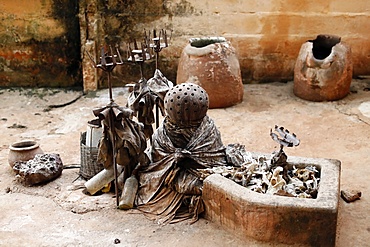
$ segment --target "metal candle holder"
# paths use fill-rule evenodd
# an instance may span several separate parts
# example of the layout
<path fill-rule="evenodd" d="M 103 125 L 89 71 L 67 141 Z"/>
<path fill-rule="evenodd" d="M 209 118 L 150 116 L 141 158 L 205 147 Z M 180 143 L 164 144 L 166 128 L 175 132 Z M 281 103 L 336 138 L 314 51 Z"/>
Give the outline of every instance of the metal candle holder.
<path fill-rule="evenodd" d="M 153 38 L 151 38 L 151 34 L 150 30 L 148 33 L 148 37 L 146 31 L 144 34 L 145 37 L 144 38 L 149 45 L 150 48 L 155 52 L 156 62 L 156 69 L 158 69 L 159 53 L 160 51 L 161 53 L 162 49 L 168 47 L 168 43 L 171 37 L 170 35 L 170 38 L 168 38 L 166 30 L 160 30 L 158 35 L 157 37 L 157 32 L 154 28 L 153 33 Z M 163 40 L 163 44 L 162 42 Z"/>

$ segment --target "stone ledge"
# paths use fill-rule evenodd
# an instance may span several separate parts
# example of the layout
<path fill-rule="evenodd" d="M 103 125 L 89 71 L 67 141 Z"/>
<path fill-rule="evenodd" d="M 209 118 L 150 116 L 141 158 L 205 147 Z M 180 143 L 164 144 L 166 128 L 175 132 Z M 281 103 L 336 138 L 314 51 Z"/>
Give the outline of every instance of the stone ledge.
<path fill-rule="evenodd" d="M 340 166 L 340 160 L 293 157 L 289 157 L 287 162 L 291 165 L 301 166 L 314 165 L 321 170 L 321 178 L 319 191 L 316 199 L 295 198 L 280 196 L 272 196 L 251 191 L 226 178 L 219 175 L 211 175 L 204 181 L 203 198 L 206 208 L 205 217 L 210 220 L 221 225 L 227 229 L 242 237 L 251 237 L 258 240 L 274 243 L 293 244 L 297 244 L 315 246 L 335 246 L 339 196 Z"/>

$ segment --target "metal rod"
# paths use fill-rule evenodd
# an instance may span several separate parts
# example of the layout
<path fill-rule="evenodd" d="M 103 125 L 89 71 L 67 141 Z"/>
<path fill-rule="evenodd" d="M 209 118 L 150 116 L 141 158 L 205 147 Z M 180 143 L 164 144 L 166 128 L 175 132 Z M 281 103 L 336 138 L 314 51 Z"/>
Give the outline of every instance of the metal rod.
<path fill-rule="evenodd" d="M 158 102 L 154 105 L 156 105 L 156 127 L 158 130 L 159 126 L 159 107 Z"/>
<path fill-rule="evenodd" d="M 109 126 L 109 130 L 112 147 L 112 153 L 113 151 L 112 160 L 112 164 L 114 168 L 114 176 L 115 180 L 114 181 L 115 185 L 116 203 L 117 208 L 119 206 L 119 202 L 118 183 L 118 174 L 116 160 L 116 154 L 117 156 L 115 141 L 115 129 L 114 120 L 115 116 L 113 110 L 113 104 L 112 87 L 110 79 L 111 71 L 108 71 L 108 82 L 110 101 L 109 107 L 110 109 Z"/>
<path fill-rule="evenodd" d="M 156 69 L 158 69 L 158 63 L 159 65 L 158 61 L 159 59 L 159 54 L 160 53 L 156 52 Z"/>
<path fill-rule="evenodd" d="M 111 73 L 112 72 L 108 71 L 108 82 L 109 92 L 110 102 L 112 103 L 114 101 L 113 98 L 112 87 L 110 77 L 111 77 Z"/>
<path fill-rule="evenodd" d="M 144 62 L 140 62 L 139 65 L 140 63 L 140 70 L 141 78 L 144 78 L 143 66 Z"/>
<path fill-rule="evenodd" d="M 111 46 L 109 46 L 109 47 L 111 54 L 112 62 L 114 67 L 115 65 L 116 67 L 117 62 L 114 54 Z M 115 67 L 111 68 L 113 69 Z"/>
<path fill-rule="evenodd" d="M 121 55 L 119 51 L 118 45 L 116 45 L 116 51 L 119 59 L 122 64 L 123 62 Z"/>
<path fill-rule="evenodd" d="M 110 125 L 110 137 L 112 145 L 113 155 L 112 154 L 112 159 L 114 170 L 114 176 L 116 200 L 116 204 L 118 208 L 119 205 L 119 201 L 118 184 L 118 174 L 116 160 L 117 153 L 116 151 L 115 136 L 114 117 L 114 113 L 112 107 L 110 110 L 110 119 L 109 117 Z"/>

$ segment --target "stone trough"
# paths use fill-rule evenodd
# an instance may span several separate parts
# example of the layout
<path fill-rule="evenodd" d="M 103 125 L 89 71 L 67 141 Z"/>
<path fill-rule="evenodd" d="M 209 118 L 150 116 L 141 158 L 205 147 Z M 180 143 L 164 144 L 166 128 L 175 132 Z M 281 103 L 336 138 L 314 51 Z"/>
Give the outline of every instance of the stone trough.
<path fill-rule="evenodd" d="M 236 183 L 229 179 L 217 174 L 210 175 L 204 181 L 203 194 L 206 210 L 205 217 L 213 222 L 217 223 L 236 234 L 242 237 L 250 237 L 257 240 L 275 243 L 315 246 L 335 246 L 339 196 L 340 172 L 340 160 L 296 157 L 289 157 L 287 161 L 289 166 L 294 166 L 302 168 L 306 166 L 315 165 L 320 172 L 320 185 L 316 199 L 308 198 L 301 198 L 262 194 L 250 190 Z"/>

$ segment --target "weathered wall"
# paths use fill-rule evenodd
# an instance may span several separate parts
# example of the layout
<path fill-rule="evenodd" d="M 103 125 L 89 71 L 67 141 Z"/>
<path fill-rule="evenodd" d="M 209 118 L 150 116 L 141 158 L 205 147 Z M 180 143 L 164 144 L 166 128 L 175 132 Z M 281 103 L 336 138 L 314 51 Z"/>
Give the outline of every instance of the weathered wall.
<path fill-rule="evenodd" d="M 143 0 L 137 1 L 131 0 L 112 0 L 108 1 L 88 0 L 80 0 L 80 27 L 81 39 L 84 87 L 86 91 L 108 86 L 107 85 L 107 75 L 101 70 L 94 71 L 91 60 L 87 54 L 88 51 L 98 63 L 101 47 L 103 46 L 106 50 L 110 44 L 112 46 L 119 45 L 124 59 L 127 58 L 125 51 L 126 45 L 134 39 L 142 41 L 145 27 L 148 30 L 155 28 L 163 28 L 167 26 L 162 24 L 156 26 L 159 20 L 169 15 L 168 11 L 164 7 L 162 0 Z M 140 69 L 138 65 L 130 63 L 127 63 L 114 69 L 112 76 L 112 81 L 113 85 L 120 85 L 140 79 Z M 171 71 L 172 78 L 175 78 L 175 67 L 177 69 L 178 49 L 172 49 L 170 55 L 176 59 L 171 60 L 171 70 L 167 69 L 166 72 Z M 147 78 L 154 72 L 154 61 L 148 61 L 144 67 L 144 73 Z M 166 62 L 162 59 L 162 65 Z"/>
<path fill-rule="evenodd" d="M 223 36 L 230 40 L 237 51 L 242 71 L 243 83 L 293 79 L 293 70 L 295 61 L 301 46 L 306 40 L 315 38 L 317 34 L 324 33 L 338 35 L 353 48 L 354 75 L 370 75 L 370 67 L 370 5 L 368 0 L 359 0 L 354 3 L 344 0 L 321 1 L 317 0 L 204 0 L 111 0 L 107 1 L 89 0 L 36 0 L 30 1 L 22 0 L 0 1 L 0 86 L 21 85 L 58 86 L 77 85 L 81 83 L 82 71 L 85 91 L 106 86 L 106 74 L 91 68 L 91 61 L 86 55 L 86 50 L 96 57 L 101 46 L 119 44 L 122 50 L 131 38 L 141 39 L 144 30 L 164 28 L 174 30 L 170 47 L 161 52 L 160 68 L 169 79 L 175 82 L 178 60 L 183 48 L 191 37 L 212 36 Z M 114 70 L 112 79 L 115 86 L 138 80 L 140 76 L 138 65 L 126 64 Z M 145 76 L 149 77 L 154 71 L 155 64 L 149 61 L 144 68 Z M 79 67 L 82 58 L 83 70 Z"/>
<path fill-rule="evenodd" d="M 80 53 L 80 38 L 78 22 L 78 1 L 70 0 L 6 0 L 0 2 L 0 86 L 61 86 L 65 87 L 70 86 L 82 85 Z"/>
<path fill-rule="evenodd" d="M 165 28 L 174 30 L 171 46 L 161 53 L 162 59 L 160 68 L 171 80 L 175 80 L 178 59 L 189 38 L 207 36 L 223 36 L 230 40 L 238 53 L 244 83 L 259 81 L 292 80 L 295 61 L 301 46 L 307 39 L 313 39 L 319 34 L 332 34 L 341 36 L 343 41 L 351 45 L 353 54 L 354 68 L 354 76 L 370 74 L 370 36 L 368 32 L 370 28 L 370 5 L 368 0 L 358 0 L 356 4 L 343 0 L 320 1 L 304 0 L 299 1 L 293 0 L 225 0 L 199 1 L 195 0 L 151 1 L 125 1 L 113 0 L 96 7 L 102 25 L 96 30 L 100 39 L 96 45 L 100 46 L 102 41 L 106 43 L 113 42 L 119 43 L 134 38 L 141 38 L 143 29 Z M 126 66 L 116 69 L 116 83 L 128 82 L 140 76 L 136 70 Z M 148 77 L 153 69 L 152 64 L 147 64 Z M 97 0 L 84 0 L 91 4 Z M 98 86 L 103 84 L 101 78 Z"/>
<path fill-rule="evenodd" d="M 366 0 L 358 1 L 354 4 L 343 0 L 321 1 L 304 0 L 300 1 L 290 0 L 259 1 L 255 0 L 239 0 L 190 1 L 192 6 L 199 15 L 195 17 L 187 16 L 171 18 L 172 23 L 177 23 L 172 27 L 181 34 L 190 36 L 209 35 L 222 35 L 230 39 L 238 52 L 245 81 L 254 80 L 267 80 L 292 79 L 293 73 L 293 67 L 301 45 L 307 40 L 315 38 L 317 34 L 324 33 L 334 34 L 342 37 L 342 40 L 348 43 L 352 46 L 354 61 L 354 71 L 355 75 L 370 73 L 370 37 L 368 33 L 370 26 L 370 3 Z"/>

